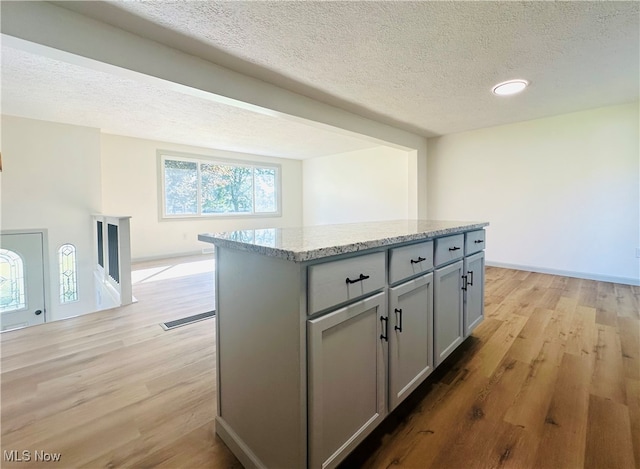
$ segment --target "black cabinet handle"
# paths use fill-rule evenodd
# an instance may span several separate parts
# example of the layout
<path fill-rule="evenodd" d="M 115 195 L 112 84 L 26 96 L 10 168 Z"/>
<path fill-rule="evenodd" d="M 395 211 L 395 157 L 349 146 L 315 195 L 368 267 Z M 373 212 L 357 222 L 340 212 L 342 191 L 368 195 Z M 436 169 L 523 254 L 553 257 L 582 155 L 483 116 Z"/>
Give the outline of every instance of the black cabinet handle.
<path fill-rule="evenodd" d="M 466 275 L 462 275 L 463 283 L 462 290 L 467 290 L 468 282 L 468 277 Z"/>
<path fill-rule="evenodd" d="M 468 286 L 473 286 L 473 271 L 468 271 L 467 274 L 470 274 L 470 279 L 468 283 Z"/>
<path fill-rule="evenodd" d="M 449 251 L 455 251 L 460 249 L 462 248 L 458 247 L 454 246 L 455 247 L 449 248 Z"/>
<path fill-rule="evenodd" d="M 370 276 L 366 275 L 365 275 L 361 273 L 358 279 L 353 280 L 347 277 L 346 279 L 346 283 L 349 284 L 351 284 L 359 282 L 370 278 Z"/>
<path fill-rule="evenodd" d="M 414 264 L 419 263 L 426 260 L 425 258 L 419 256 L 417 260 L 412 259 L 410 260 L 411 264 Z"/>
<path fill-rule="evenodd" d="M 483 240 L 475 240 L 474 243 L 477 244 L 482 243 L 485 241 Z"/>
<path fill-rule="evenodd" d="M 396 330 L 400 332 L 402 332 L 402 309 L 400 308 L 395 308 L 394 311 L 398 316 L 399 313 L 399 320 L 397 321 L 399 325 L 394 326 L 394 330 Z"/>
<path fill-rule="evenodd" d="M 381 316 L 380 319 L 381 322 L 384 322 L 384 326 L 383 327 L 384 333 L 380 335 L 380 339 L 383 339 L 388 342 L 388 318 L 383 316 Z"/>
<path fill-rule="evenodd" d="M 33 313 L 36 315 L 40 315 L 42 314 L 42 310 L 37 310 Z"/>

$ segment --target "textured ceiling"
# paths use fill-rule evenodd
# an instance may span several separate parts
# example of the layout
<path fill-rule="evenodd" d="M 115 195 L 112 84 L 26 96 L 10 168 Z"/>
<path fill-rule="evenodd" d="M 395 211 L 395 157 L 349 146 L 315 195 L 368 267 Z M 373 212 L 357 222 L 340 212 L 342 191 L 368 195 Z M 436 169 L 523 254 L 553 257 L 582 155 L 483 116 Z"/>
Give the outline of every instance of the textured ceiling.
<path fill-rule="evenodd" d="M 287 121 L 218 103 L 105 73 L 32 54 L 3 45 L 1 50 L 2 58 L 2 113 L 12 115 L 98 128 L 107 133 L 249 153 L 300 159 L 371 147 L 377 144 L 326 131 L 295 122 Z"/>
<path fill-rule="evenodd" d="M 522 2 L 274 1 L 126 1 L 104 2 L 54 2 L 54 3 L 235 70 L 333 105 L 429 137 L 638 100 L 640 76 L 640 2 Z M 107 132 L 245 152 L 301 158 L 371 147 L 372 143 L 292 121 L 286 121 L 96 71 L 2 47 L 2 104 L 4 113 L 97 127 Z M 527 78 L 532 84 L 522 95 L 498 99 L 489 92 L 493 84 L 512 78 Z"/>
<path fill-rule="evenodd" d="M 640 26 L 640 2 L 543 2 L 492 2 L 302 1 L 298 2 L 196 1 L 83 2 L 84 12 L 158 41 L 331 104 L 429 136 L 462 131 L 637 100 L 639 95 Z M 532 86 L 519 97 L 497 98 L 489 92 L 494 84 L 513 78 L 527 78 Z"/>

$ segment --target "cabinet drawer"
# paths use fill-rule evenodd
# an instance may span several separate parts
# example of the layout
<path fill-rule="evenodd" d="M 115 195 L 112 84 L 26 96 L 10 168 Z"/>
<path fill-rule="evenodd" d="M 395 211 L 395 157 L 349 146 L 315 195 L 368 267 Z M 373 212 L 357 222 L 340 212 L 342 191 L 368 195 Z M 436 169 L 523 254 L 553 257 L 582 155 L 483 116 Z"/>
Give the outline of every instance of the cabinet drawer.
<path fill-rule="evenodd" d="M 450 236 L 435 239 L 435 265 L 437 266 L 442 265 L 454 260 L 463 258 L 464 252 L 464 234 L 460 234 L 456 235 Z"/>
<path fill-rule="evenodd" d="M 485 247 L 485 230 L 478 230 L 465 233 L 465 255 L 473 254 L 473 253 L 482 251 Z"/>
<path fill-rule="evenodd" d="M 390 249 L 389 262 L 389 283 L 395 283 L 420 273 L 427 272 L 433 268 L 433 241 L 429 241 L 397 248 Z"/>
<path fill-rule="evenodd" d="M 310 266 L 308 270 L 308 314 L 313 314 L 344 302 L 361 297 L 365 295 L 383 288 L 385 284 L 385 252 L 378 252 L 341 260 Z"/>

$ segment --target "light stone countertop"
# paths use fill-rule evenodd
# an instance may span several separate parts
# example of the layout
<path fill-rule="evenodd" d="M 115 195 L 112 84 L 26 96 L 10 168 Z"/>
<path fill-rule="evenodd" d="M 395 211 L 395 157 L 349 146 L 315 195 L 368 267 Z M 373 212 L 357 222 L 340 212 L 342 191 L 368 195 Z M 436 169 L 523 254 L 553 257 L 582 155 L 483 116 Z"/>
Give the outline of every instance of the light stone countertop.
<path fill-rule="evenodd" d="M 218 246 L 252 252 L 296 262 L 302 262 L 320 259 L 326 257 L 415 241 L 424 240 L 480 229 L 490 224 L 488 222 L 470 221 L 408 220 L 325 225 L 289 228 L 252 229 L 218 233 L 200 233 L 198 239 Z"/>

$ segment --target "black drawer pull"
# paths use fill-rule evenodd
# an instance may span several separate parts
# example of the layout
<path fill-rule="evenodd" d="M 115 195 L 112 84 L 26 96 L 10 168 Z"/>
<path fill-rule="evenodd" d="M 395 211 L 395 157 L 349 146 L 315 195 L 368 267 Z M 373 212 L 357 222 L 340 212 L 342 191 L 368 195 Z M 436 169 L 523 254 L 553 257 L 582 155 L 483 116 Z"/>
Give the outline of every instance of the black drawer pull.
<path fill-rule="evenodd" d="M 402 309 L 400 308 L 395 308 L 394 311 L 397 314 L 399 314 L 399 318 L 397 322 L 398 322 L 399 325 L 394 326 L 394 330 L 398 330 L 396 331 L 402 332 Z"/>
<path fill-rule="evenodd" d="M 380 321 L 385 323 L 384 326 L 384 334 L 382 334 L 380 335 L 380 339 L 383 339 L 388 342 L 388 318 L 383 316 L 381 316 L 380 319 Z"/>
<path fill-rule="evenodd" d="M 353 280 L 347 277 L 346 279 L 346 283 L 349 284 L 351 284 L 359 282 L 370 278 L 370 276 L 366 275 L 365 275 L 361 273 L 358 279 Z"/>
<path fill-rule="evenodd" d="M 449 248 L 449 251 L 455 251 L 460 249 L 462 248 L 458 247 L 454 246 L 455 247 Z"/>
<path fill-rule="evenodd" d="M 419 263 L 426 260 L 425 258 L 419 256 L 417 260 L 412 259 L 410 260 L 411 264 L 414 264 Z"/>
<path fill-rule="evenodd" d="M 462 290 L 467 290 L 468 282 L 468 277 L 466 275 L 462 275 L 463 283 Z"/>
<path fill-rule="evenodd" d="M 468 283 L 469 286 L 473 286 L 473 271 L 468 271 L 467 274 L 470 274 L 470 279 Z"/>
<path fill-rule="evenodd" d="M 483 240 L 475 240 L 474 243 L 479 244 L 479 243 L 483 243 L 485 241 Z"/>

